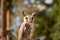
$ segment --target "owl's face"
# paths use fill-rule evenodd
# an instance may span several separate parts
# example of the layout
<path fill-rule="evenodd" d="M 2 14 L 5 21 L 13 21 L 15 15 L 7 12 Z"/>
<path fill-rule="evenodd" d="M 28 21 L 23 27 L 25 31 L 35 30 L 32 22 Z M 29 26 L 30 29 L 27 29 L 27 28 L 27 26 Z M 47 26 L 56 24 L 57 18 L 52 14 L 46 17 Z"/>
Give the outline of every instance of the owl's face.
<path fill-rule="evenodd" d="M 25 23 L 26 22 L 33 23 L 34 19 L 35 18 L 31 15 L 26 15 L 24 18 Z"/>
<path fill-rule="evenodd" d="M 33 23 L 34 21 L 34 19 L 35 13 L 32 13 L 32 15 L 28 15 L 24 14 L 25 15 L 24 18 L 24 22 L 26 22 Z"/>

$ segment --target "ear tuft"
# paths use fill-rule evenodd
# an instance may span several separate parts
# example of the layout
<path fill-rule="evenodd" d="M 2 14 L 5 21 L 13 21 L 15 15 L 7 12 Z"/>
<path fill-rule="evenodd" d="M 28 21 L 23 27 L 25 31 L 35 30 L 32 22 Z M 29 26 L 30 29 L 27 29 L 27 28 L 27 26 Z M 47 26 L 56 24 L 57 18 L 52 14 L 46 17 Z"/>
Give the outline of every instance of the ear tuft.
<path fill-rule="evenodd" d="M 36 14 L 37 13 L 32 13 L 32 16 L 35 16 Z"/>
<path fill-rule="evenodd" d="M 27 14 L 27 12 L 26 14 L 23 10 L 23 15 L 26 16 Z"/>

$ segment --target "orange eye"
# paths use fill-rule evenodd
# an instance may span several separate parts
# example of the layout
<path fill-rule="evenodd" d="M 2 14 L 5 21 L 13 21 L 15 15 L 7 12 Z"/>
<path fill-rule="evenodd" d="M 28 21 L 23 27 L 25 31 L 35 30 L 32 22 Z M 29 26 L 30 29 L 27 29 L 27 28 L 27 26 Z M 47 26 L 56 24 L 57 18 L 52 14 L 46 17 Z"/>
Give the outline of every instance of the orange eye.
<path fill-rule="evenodd" d="M 26 19 L 28 19 L 27 16 Z"/>
<path fill-rule="evenodd" d="M 33 16 L 31 19 L 33 20 Z"/>

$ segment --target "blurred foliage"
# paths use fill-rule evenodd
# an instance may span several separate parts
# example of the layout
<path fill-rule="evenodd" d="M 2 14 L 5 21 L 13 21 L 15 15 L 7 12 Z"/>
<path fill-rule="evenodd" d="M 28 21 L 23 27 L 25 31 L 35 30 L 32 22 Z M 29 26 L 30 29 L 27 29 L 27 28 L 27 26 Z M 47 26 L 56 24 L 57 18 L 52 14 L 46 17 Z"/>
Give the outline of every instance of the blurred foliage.
<path fill-rule="evenodd" d="M 59 34 L 60 34 L 60 2 L 59 2 L 60 0 L 54 0 L 54 3 L 53 6 L 50 5 L 51 8 L 52 8 L 51 14 L 50 12 L 48 16 L 45 15 L 45 12 L 42 11 L 42 12 L 37 11 L 38 14 L 37 14 L 35 22 L 39 24 L 38 27 L 36 27 L 36 30 L 34 34 L 35 37 L 39 37 L 39 36 L 42 36 L 45 30 L 46 29 L 47 32 L 46 32 L 46 34 L 45 34 L 47 37 L 48 40 L 60 40 L 60 35 Z M 47 7 L 50 7 L 47 5 Z M 44 29 L 44 28 L 46 28 Z M 46 29 L 47 28 L 47 29 Z M 44 31 L 43 31 L 44 30 Z"/>
<path fill-rule="evenodd" d="M 60 1 L 59 3 L 60 0 L 54 0 L 56 1 L 52 8 L 53 9 L 50 15 L 52 19 L 54 19 L 55 22 L 51 29 L 53 30 L 51 31 L 50 32 L 49 37 L 53 40 L 60 40 L 60 34 L 59 36 L 60 32 L 60 20 L 59 22 L 60 18 Z"/>

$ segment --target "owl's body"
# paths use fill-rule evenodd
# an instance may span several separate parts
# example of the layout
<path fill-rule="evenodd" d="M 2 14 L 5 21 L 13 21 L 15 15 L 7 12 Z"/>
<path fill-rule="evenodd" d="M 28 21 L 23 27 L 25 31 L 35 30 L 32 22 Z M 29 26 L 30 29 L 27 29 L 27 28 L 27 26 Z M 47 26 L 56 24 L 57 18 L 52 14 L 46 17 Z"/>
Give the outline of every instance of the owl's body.
<path fill-rule="evenodd" d="M 19 35 L 18 40 L 33 40 L 32 37 L 33 37 L 34 29 L 34 20 L 33 15 L 27 15 L 23 17 L 25 18 L 24 19 L 23 23 L 22 23 L 20 28 L 19 29 L 19 34 L 18 37 Z"/>

